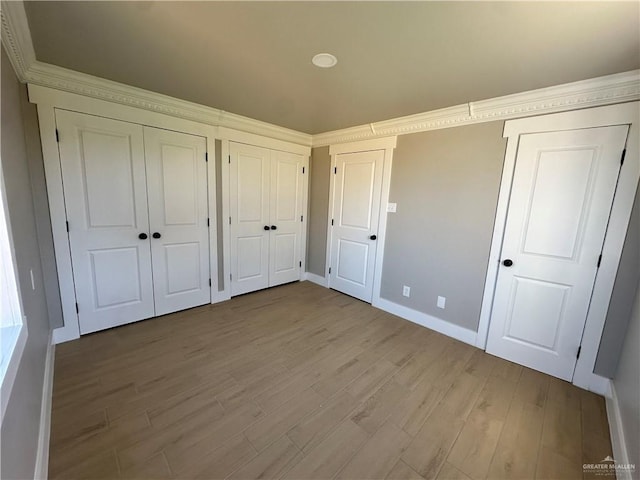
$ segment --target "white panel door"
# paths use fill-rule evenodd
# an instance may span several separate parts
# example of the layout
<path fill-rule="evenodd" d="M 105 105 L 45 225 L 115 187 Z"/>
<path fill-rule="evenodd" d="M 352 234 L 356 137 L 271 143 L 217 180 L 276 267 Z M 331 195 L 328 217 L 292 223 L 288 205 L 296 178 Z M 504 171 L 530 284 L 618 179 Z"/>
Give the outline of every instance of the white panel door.
<path fill-rule="evenodd" d="M 144 127 L 150 233 L 156 315 L 161 315 L 210 302 L 207 182 L 206 138 L 148 127 Z"/>
<path fill-rule="evenodd" d="M 81 335 L 154 316 L 150 245 L 148 235 L 148 217 L 143 137 L 142 126 L 88 115 L 56 110 L 56 121 L 59 134 L 59 147 L 69 231 L 69 236 Z"/>
<path fill-rule="evenodd" d="M 289 282 L 300 280 L 301 270 L 301 244 L 303 212 L 303 182 L 302 171 L 306 164 L 305 160 L 302 155 L 272 150 L 270 196 L 270 205 L 269 274 L 269 287 Z"/>
<path fill-rule="evenodd" d="M 331 232 L 330 287 L 367 302 L 372 301 L 373 278 L 377 244 L 376 241 L 379 216 L 384 150 L 337 154 L 336 161 L 334 192 L 334 200 Z"/>
<path fill-rule="evenodd" d="M 572 379 L 603 243 L 620 168 L 620 161 L 628 130 L 627 126 L 608 127 L 526 135 L 520 137 L 505 233 L 488 338 L 487 352 L 566 380 Z"/>
<path fill-rule="evenodd" d="M 270 164 L 271 150 L 238 143 L 230 142 L 230 188 L 231 286 L 231 295 L 233 296 L 269 287 L 269 245 L 270 233 L 269 210 Z"/>

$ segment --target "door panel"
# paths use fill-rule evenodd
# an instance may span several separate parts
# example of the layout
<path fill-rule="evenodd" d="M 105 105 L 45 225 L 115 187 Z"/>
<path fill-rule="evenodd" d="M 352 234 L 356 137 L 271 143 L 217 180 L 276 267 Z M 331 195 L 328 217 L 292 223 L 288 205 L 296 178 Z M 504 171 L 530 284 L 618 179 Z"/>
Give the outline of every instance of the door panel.
<path fill-rule="evenodd" d="M 333 212 L 333 224 L 331 232 L 331 262 L 330 287 L 367 302 L 372 301 L 373 277 L 377 244 L 375 240 L 370 239 L 370 235 L 377 235 L 382 183 L 382 171 L 384 159 L 384 150 L 342 154 L 336 155 L 336 165 Z"/>
<path fill-rule="evenodd" d="M 268 287 L 269 283 L 269 240 L 270 230 L 264 230 L 265 226 L 269 227 L 269 198 L 271 153 L 268 149 L 230 142 L 230 198 L 231 274 L 231 295 L 233 296 Z"/>
<path fill-rule="evenodd" d="M 134 124 L 60 110 L 56 110 L 56 121 L 60 136 L 59 147 L 66 207 L 69 224 L 69 235 L 81 335 L 154 316 L 154 311 L 149 240 L 139 240 L 138 235 L 149 231 L 142 127 Z"/>
<path fill-rule="evenodd" d="M 150 239 L 152 254 L 156 315 L 161 315 L 210 302 L 207 179 L 206 138 L 148 127 L 144 127 L 150 222 Z M 161 238 L 153 238 L 152 233 L 159 233 Z"/>
<path fill-rule="evenodd" d="M 301 251 L 303 192 L 302 169 L 305 164 L 303 155 L 276 151 L 272 151 L 271 170 L 270 211 L 270 225 L 276 226 L 276 230 L 270 230 L 269 259 L 269 287 L 299 280 L 301 273 Z"/>
<path fill-rule="evenodd" d="M 501 266 L 498 276 L 487 346 L 488 352 L 566 380 L 572 379 L 597 269 L 598 258 L 601 252 L 620 167 L 620 158 L 628 132 L 627 125 L 527 135 L 520 137 L 501 259 L 512 259 L 513 267 Z"/>

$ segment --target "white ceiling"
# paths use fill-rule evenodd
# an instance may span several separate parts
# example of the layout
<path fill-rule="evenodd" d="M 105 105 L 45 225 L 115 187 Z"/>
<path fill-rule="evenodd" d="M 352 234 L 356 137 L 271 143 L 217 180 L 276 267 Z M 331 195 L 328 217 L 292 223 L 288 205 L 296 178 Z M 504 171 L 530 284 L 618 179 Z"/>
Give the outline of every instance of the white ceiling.
<path fill-rule="evenodd" d="M 503 95 L 640 68 L 640 2 L 215 2 L 156 2 L 30 1 L 24 3 L 38 60 L 305 132 L 318 133 Z M 338 56 L 338 65 L 330 70 L 311 66 L 312 55 L 326 51 Z"/>

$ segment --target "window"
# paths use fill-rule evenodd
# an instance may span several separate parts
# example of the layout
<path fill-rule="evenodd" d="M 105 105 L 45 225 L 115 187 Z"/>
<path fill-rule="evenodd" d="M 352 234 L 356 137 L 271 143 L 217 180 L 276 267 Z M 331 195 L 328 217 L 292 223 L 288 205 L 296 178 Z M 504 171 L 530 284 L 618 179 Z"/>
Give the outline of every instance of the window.
<path fill-rule="evenodd" d="M 0 399 L 0 419 L 4 417 L 6 407 L 26 340 L 27 334 L 26 324 L 22 322 L 22 311 L 17 281 L 6 203 L 4 178 L 0 173 L 0 382 L 1 386 Z"/>

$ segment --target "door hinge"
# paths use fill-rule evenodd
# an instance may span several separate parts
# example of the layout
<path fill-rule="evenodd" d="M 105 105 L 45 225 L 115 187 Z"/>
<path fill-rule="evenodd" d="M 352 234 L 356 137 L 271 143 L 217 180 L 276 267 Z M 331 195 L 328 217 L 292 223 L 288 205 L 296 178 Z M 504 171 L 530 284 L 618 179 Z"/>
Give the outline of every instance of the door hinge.
<path fill-rule="evenodd" d="M 597 264 L 597 268 L 599 268 L 601 264 L 602 258 L 602 254 L 600 254 L 598 260 Z"/>
<path fill-rule="evenodd" d="M 576 358 L 579 359 L 581 351 L 581 344 L 578 348 Z"/>
<path fill-rule="evenodd" d="M 56 136 L 56 140 L 59 144 L 59 132 L 57 128 L 55 131 Z"/>
<path fill-rule="evenodd" d="M 331 274 L 331 267 L 329 267 L 329 269 L 328 273 Z"/>
<path fill-rule="evenodd" d="M 303 217 L 301 214 L 301 222 L 303 222 Z"/>
<path fill-rule="evenodd" d="M 299 267 L 302 267 L 302 263 L 303 262 L 299 261 Z"/>
<path fill-rule="evenodd" d="M 205 161 L 208 162 L 208 152 L 205 152 Z"/>
<path fill-rule="evenodd" d="M 76 311 L 78 314 L 79 312 L 79 308 L 78 303 L 75 303 Z"/>
<path fill-rule="evenodd" d="M 337 167 L 334 167 L 334 174 L 337 174 Z"/>
<path fill-rule="evenodd" d="M 210 288 L 212 286 L 212 282 L 210 277 L 209 279 L 209 284 Z"/>
<path fill-rule="evenodd" d="M 229 223 L 231 226 L 231 217 L 229 217 Z"/>
<path fill-rule="evenodd" d="M 302 170 L 303 175 L 305 172 L 305 168 L 303 165 Z"/>
<path fill-rule="evenodd" d="M 232 274 L 230 274 L 230 279 L 232 282 Z"/>
<path fill-rule="evenodd" d="M 331 224 L 333 227 L 334 223 L 334 219 L 331 220 Z"/>
<path fill-rule="evenodd" d="M 66 231 L 69 232 L 69 223 L 70 222 L 66 221 Z"/>
<path fill-rule="evenodd" d="M 228 162 L 230 165 L 231 161 L 231 155 L 229 155 L 228 158 Z"/>
<path fill-rule="evenodd" d="M 626 154 L 626 148 L 624 148 L 622 153 L 621 158 L 620 164 L 623 165 L 624 163 L 625 158 Z"/>
<path fill-rule="evenodd" d="M 207 225 L 209 228 L 210 224 L 210 218 L 207 218 Z"/>

